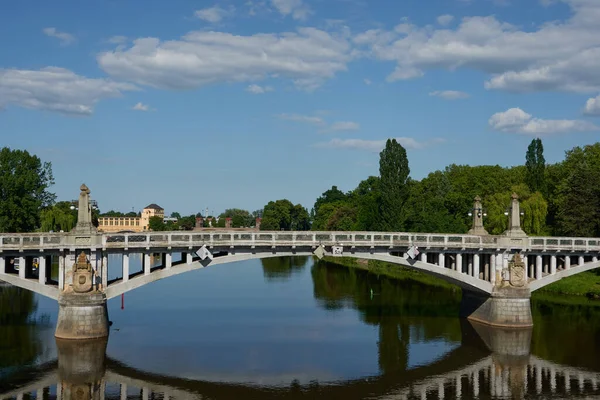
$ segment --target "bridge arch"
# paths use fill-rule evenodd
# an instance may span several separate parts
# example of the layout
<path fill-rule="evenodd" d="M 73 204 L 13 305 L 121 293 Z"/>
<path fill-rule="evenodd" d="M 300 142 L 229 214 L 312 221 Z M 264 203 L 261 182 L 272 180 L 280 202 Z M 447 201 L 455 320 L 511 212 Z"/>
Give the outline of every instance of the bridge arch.
<path fill-rule="evenodd" d="M 571 268 L 556 272 L 556 273 L 548 275 L 540 279 L 535 280 L 530 282 L 529 285 L 531 292 L 538 290 L 546 286 L 556 282 L 564 278 L 568 277 L 587 271 L 595 269 L 600 267 L 600 261 L 592 261 L 584 264 L 571 267 Z"/>
<path fill-rule="evenodd" d="M 106 289 L 107 299 L 115 298 L 123 294 L 156 281 L 209 266 L 213 266 L 243 261 L 278 257 L 313 256 L 313 251 L 298 251 L 294 252 L 244 253 L 224 255 L 205 262 L 198 260 L 189 264 L 183 263 L 167 268 L 157 269 L 146 275 L 139 275 L 132 279 L 111 284 Z M 465 290 L 481 294 L 488 295 L 492 292 L 492 284 L 486 281 L 464 273 L 422 261 L 412 260 L 390 254 L 376 253 L 356 252 L 354 253 L 344 253 L 345 257 L 368 260 L 375 260 L 403 266 L 423 272 L 457 285 Z"/>

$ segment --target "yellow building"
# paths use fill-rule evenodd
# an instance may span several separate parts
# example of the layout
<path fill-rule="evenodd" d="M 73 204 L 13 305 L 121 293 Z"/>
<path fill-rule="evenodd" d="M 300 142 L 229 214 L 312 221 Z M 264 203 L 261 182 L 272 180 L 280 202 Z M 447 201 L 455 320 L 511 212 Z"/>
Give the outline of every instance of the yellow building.
<path fill-rule="evenodd" d="M 141 217 L 98 217 L 98 229 L 103 232 L 116 232 L 125 231 L 142 232 L 148 230 L 149 223 L 149 219 L 154 216 L 164 218 L 164 209 L 153 203 L 144 208 L 141 214 Z"/>

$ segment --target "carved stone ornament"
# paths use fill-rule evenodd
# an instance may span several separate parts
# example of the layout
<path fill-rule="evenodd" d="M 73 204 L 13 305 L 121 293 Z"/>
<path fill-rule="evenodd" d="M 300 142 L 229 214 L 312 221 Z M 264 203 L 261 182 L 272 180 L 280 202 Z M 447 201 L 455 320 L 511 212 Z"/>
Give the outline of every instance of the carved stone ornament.
<path fill-rule="evenodd" d="M 511 262 L 509 262 L 510 280 L 510 285 L 514 287 L 522 287 L 526 285 L 527 281 L 525 277 L 525 264 L 521 257 L 520 253 L 516 253 L 513 258 Z"/>
<path fill-rule="evenodd" d="M 92 273 L 92 269 L 91 265 L 88 261 L 85 253 L 81 252 L 77 259 L 77 260 L 73 267 L 73 291 L 77 293 L 84 293 L 91 292 L 93 288 Z"/>

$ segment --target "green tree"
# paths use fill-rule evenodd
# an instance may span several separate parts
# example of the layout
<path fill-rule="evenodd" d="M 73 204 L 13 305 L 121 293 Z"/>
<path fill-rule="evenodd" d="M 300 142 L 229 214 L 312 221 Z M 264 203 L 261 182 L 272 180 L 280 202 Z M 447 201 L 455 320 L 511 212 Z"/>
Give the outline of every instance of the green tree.
<path fill-rule="evenodd" d="M 195 215 L 188 215 L 190 216 L 185 216 L 178 219 L 177 226 L 178 228 L 184 230 L 193 230 L 195 226 L 196 222 L 196 218 Z"/>
<path fill-rule="evenodd" d="M 170 216 L 171 218 L 175 218 L 179 219 L 181 218 L 181 214 L 177 212 L 172 212 Z"/>
<path fill-rule="evenodd" d="M 526 155 L 526 175 L 525 180 L 527 185 L 532 193 L 539 192 L 546 193 L 546 178 L 545 174 L 546 166 L 545 159 L 543 155 L 543 145 L 541 139 L 537 138 L 532 140 L 532 141 L 528 147 Z"/>
<path fill-rule="evenodd" d="M 159 216 L 153 216 L 149 218 L 149 224 L 148 226 L 150 230 L 155 231 L 165 231 L 166 229 L 166 225 L 163 220 L 164 219 Z"/>
<path fill-rule="evenodd" d="M 600 235 L 600 143 L 583 147 L 577 147 L 567 152 L 563 167 L 565 168 L 565 177 L 557 187 L 557 208 L 556 212 L 557 224 L 557 233 L 565 235 L 583 237 L 596 237 Z"/>
<path fill-rule="evenodd" d="M 222 218 L 224 222 L 226 218 L 232 218 L 232 227 L 235 228 L 247 227 L 251 226 L 255 218 L 251 215 L 249 211 L 241 209 L 234 208 L 232 209 L 227 209 L 219 216 L 220 220 Z"/>
<path fill-rule="evenodd" d="M 308 212 L 304 207 L 299 204 L 295 205 L 287 199 L 283 199 L 275 201 L 271 201 L 264 207 L 264 211 L 260 229 L 263 230 L 306 230 L 310 229 L 310 220 Z"/>
<path fill-rule="evenodd" d="M 54 181 L 50 162 L 43 162 L 36 156 L 22 150 L 12 150 L 7 147 L 0 149 L 0 232 L 31 232 L 40 226 L 41 209 L 51 205 L 55 199 L 55 195 L 47 191 Z"/>
<path fill-rule="evenodd" d="M 386 231 L 400 231 L 404 228 L 403 219 L 403 208 L 408 196 L 407 184 L 410 172 L 406 151 L 403 146 L 394 139 L 388 139 L 385 147 L 380 154 L 380 167 L 379 167 L 381 182 L 380 188 L 381 198 L 381 227 Z"/>
<path fill-rule="evenodd" d="M 338 189 L 337 186 L 332 186 L 332 188 L 325 191 L 322 195 L 318 197 L 314 205 L 313 210 L 314 215 L 318 214 L 319 209 L 322 205 L 327 204 L 334 203 L 338 203 L 341 201 L 347 201 L 347 195 Z"/>
<path fill-rule="evenodd" d="M 354 229 L 360 231 L 375 231 L 382 230 L 380 225 L 381 221 L 379 209 L 381 196 L 380 187 L 380 178 L 375 176 L 371 176 L 360 182 L 357 188 L 350 193 L 351 203 L 356 207 L 356 217 Z"/>
<path fill-rule="evenodd" d="M 61 201 L 49 207 L 44 208 L 41 212 L 41 231 L 45 232 L 52 231 L 58 232 L 62 230 L 68 232 L 75 227 L 77 220 L 77 210 L 71 210 L 71 202 L 65 201 Z"/>

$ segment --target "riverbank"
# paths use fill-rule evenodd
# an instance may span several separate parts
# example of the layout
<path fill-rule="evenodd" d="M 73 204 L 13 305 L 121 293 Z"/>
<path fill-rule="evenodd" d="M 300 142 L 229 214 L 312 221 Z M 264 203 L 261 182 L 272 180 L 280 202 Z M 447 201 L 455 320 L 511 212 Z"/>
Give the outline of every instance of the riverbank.
<path fill-rule="evenodd" d="M 413 281 L 424 284 L 451 290 L 462 290 L 459 286 L 451 284 L 443 280 L 416 270 L 395 264 L 372 260 L 364 260 L 347 257 L 333 257 L 327 256 L 322 259 L 330 263 L 352 268 L 362 269 L 376 275 L 381 275 L 402 281 Z"/>
<path fill-rule="evenodd" d="M 533 293 L 531 297 L 547 302 L 552 302 L 561 304 L 600 305 L 600 275 L 593 271 L 588 271 L 563 279 Z M 356 268 L 368 271 L 377 275 L 383 275 L 398 280 L 408 280 L 443 288 L 454 290 L 462 290 L 457 286 L 449 283 L 443 280 L 409 268 L 394 264 L 379 261 L 355 259 L 348 257 L 325 257 L 324 260 L 331 263 L 351 268 Z"/>
<path fill-rule="evenodd" d="M 589 299 L 600 299 L 600 272 L 588 271 L 566 278 L 564 278 L 559 281 L 540 289 L 540 292 L 548 294 L 555 294 L 573 296 L 585 297 Z"/>

